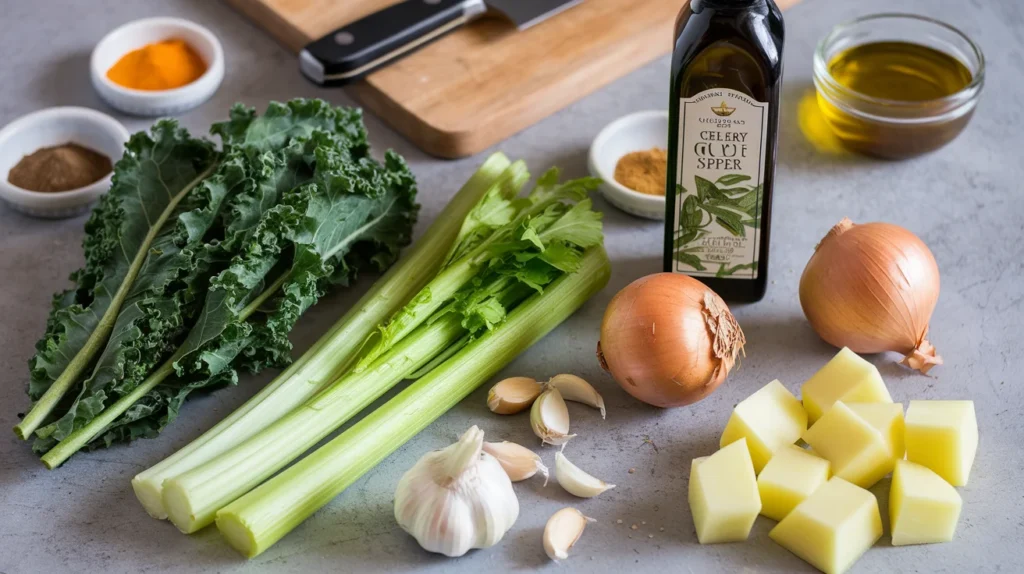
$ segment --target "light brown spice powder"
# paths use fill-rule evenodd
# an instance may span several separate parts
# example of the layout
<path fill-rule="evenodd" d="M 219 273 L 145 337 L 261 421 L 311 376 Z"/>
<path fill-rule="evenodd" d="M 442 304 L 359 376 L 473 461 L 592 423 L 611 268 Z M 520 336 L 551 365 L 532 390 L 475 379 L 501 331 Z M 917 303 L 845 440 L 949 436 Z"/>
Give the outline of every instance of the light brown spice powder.
<path fill-rule="evenodd" d="M 665 195 L 667 179 L 667 149 L 653 148 L 649 150 L 632 152 L 621 157 L 618 161 L 615 169 L 614 178 L 618 183 L 635 191 L 650 195 Z"/>

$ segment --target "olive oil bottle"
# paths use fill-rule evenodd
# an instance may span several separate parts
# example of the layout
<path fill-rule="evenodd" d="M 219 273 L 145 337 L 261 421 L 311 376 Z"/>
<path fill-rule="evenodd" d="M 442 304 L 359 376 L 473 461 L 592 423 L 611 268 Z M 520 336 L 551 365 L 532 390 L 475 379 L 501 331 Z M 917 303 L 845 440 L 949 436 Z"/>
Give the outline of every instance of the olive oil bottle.
<path fill-rule="evenodd" d="M 782 71 L 783 25 L 781 13 L 772 0 L 693 0 L 678 14 L 671 68 L 668 181 L 666 197 L 665 270 L 695 276 L 728 301 L 758 301 L 766 294 L 771 206 L 775 169 Z"/>

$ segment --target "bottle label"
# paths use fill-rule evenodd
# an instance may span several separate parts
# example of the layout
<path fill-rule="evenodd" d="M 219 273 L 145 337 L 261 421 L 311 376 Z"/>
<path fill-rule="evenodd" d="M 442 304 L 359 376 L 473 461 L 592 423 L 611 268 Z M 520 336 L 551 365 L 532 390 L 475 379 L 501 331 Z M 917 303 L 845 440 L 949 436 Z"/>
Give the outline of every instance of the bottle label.
<path fill-rule="evenodd" d="M 674 219 L 673 270 L 693 276 L 757 279 L 758 273 L 758 257 L 761 246 L 761 218 L 769 103 L 757 101 L 739 91 L 723 88 L 714 88 L 680 100 L 680 117 Z"/>

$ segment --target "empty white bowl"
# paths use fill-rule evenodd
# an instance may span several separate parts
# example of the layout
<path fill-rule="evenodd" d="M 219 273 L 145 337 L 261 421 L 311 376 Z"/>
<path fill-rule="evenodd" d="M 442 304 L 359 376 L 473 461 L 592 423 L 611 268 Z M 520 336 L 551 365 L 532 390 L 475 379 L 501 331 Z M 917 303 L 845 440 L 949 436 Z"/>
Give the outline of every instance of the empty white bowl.
<path fill-rule="evenodd" d="M 666 148 L 668 140 L 668 111 L 644 111 L 627 115 L 612 122 L 601 131 L 591 145 L 589 157 L 589 168 L 592 175 L 602 180 L 601 191 L 604 197 L 616 207 L 628 213 L 645 218 L 663 220 L 665 216 L 665 197 L 640 193 L 618 183 L 614 178 L 615 167 L 619 159 L 627 153 L 655 148 Z"/>
<path fill-rule="evenodd" d="M 138 20 L 122 25 L 106 35 L 93 50 L 90 63 L 92 82 L 99 95 L 111 106 L 126 113 L 143 116 L 159 116 L 176 114 L 198 106 L 214 94 L 223 80 L 225 68 L 223 50 L 219 41 L 208 29 L 193 22 L 179 18 L 159 17 Z M 194 82 L 175 89 L 156 91 L 128 89 L 107 79 L 107 71 L 125 54 L 149 44 L 169 39 L 183 39 L 197 52 L 207 65 L 206 72 Z"/>
<path fill-rule="evenodd" d="M 9 171 L 24 157 L 42 148 L 71 143 L 76 143 L 108 156 L 114 164 L 123 154 L 124 144 L 129 140 L 129 131 L 114 118 L 92 109 L 77 107 L 57 107 L 34 112 L 17 119 L 0 130 L 0 198 L 16 210 L 32 216 L 51 218 L 71 217 L 87 210 L 111 186 L 111 174 L 87 186 L 62 192 L 39 192 L 27 190 L 11 184 L 8 180 Z"/>

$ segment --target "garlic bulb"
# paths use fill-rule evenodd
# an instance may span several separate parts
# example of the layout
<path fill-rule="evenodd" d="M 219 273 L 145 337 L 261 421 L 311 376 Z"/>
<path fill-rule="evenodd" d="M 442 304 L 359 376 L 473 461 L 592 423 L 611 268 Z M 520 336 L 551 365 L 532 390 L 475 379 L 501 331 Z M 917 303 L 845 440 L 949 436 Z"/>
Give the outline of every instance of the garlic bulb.
<path fill-rule="evenodd" d="M 519 505 L 510 480 L 500 463 L 492 456 L 482 451 L 484 432 L 474 425 L 454 445 L 425 455 L 400 479 L 395 496 L 395 517 L 401 528 L 413 536 L 424 549 L 451 557 L 461 556 L 473 548 L 484 548 L 497 544 L 518 518 Z"/>

